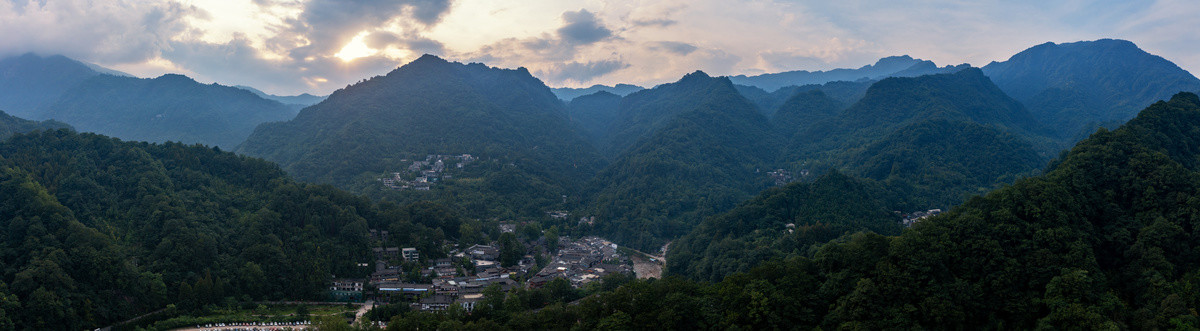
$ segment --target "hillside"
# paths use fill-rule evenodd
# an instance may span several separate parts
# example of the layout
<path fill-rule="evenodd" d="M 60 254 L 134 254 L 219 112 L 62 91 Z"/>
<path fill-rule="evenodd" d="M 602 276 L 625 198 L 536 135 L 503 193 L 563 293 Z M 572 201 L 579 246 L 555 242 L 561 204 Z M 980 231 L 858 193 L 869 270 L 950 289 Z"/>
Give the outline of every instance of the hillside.
<path fill-rule="evenodd" d="M 779 145 L 767 121 L 750 102 L 741 96 L 727 78 L 714 78 L 697 71 L 676 82 L 633 94 L 623 99 L 614 129 L 614 144 L 609 151 L 620 151 L 613 162 L 592 180 L 586 192 L 589 203 L 586 212 L 596 216 L 595 231 L 616 242 L 642 249 L 656 249 L 665 239 L 684 234 L 704 216 L 727 210 L 767 185 L 768 177 L 762 171 L 774 160 Z"/>
<path fill-rule="evenodd" d="M 685 236 L 673 242 L 667 257 L 667 269 L 671 274 L 684 275 L 696 279 L 717 282 L 734 273 L 747 271 L 763 262 L 794 256 L 809 256 L 811 247 L 827 242 L 848 233 L 867 231 L 889 235 L 900 234 L 900 216 L 893 213 L 887 190 L 882 185 L 836 173 L 829 173 L 810 183 L 797 182 L 781 187 L 765 190 L 756 197 L 729 211 L 707 219 Z"/>
<path fill-rule="evenodd" d="M 842 103 L 829 97 L 820 90 L 810 90 L 796 93 L 779 106 L 771 117 L 771 123 L 781 137 L 788 139 L 802 131 L 809 131 L 811 125 L 823 122 L 835 117 L 845 107 Z"/>
<path fill-rule="evenodd" d="M 1200 80 L 1168 60 L 1145 52 L 1129 41 L 1102 39 L 1101 40 L 1059 44 L 1047 43 L 1035 46 L 1014 55 L 1006 61 L 990 63 L 982 69 L 1001 89 L 1024 104 L 1038 121 L 1049 127 L 1063 128 L 1058 131 L 1060 139 L 1073 138 L 1089 124 L 1128 120 L 1136 115 L 1139 110 L 1156 101 L 1165 99 L 1178 92 L 1200 90 Z"/>
<path fill-rule="evenodd" d="M 22 119 L 12 116 L 0 111 L 0 142 L 15 134 L 20 133 L 25 133 L 37 130 L 43 131 L 61 129 L 72 129 L 68 124 L 50 120 L 40 122 Z"/>
<path fill-rule="evenodd" d="M 86 80 L 64 93 L 59 100 L 48 106 L 45 116 L 73 125 L 77 130 L 104 134 L 123 139 L 155 142 L 176 141 L 190 144 L 197 143 L 232 149 L 244 140 L 259 123 L 288 120 L 295 115 L 292 109 L 277 102 L 263 99 L 246 90 L 213 84 L 201 84 L 185 76 L 170 74 L 151 79 L 106 75 L 95 76 Z"/>
<path fill-rule="evenodd" d="M 12 115 L 23 118 L 40 120 L 47 119 L 43 109 L 58 100 L 63 93 L 87 79 L 101 74 L 87 64 L 59 55 L 43 57 L 30 53 L 19 56 L 0 59 L 0 108 Z"/>
<path fill-rule="evenodd" d="M 438 254 L 442 238 L 455 240 L 458 224 L 439 229 L 438 217 L 412 218 L 413 211 L 393 204 L 379 204 L 329 187 L 295 183 L 274 164 L 201 146 L 125 142 L 98 135 L 62 130 L 16 136 L 0 144 L 0 216 L 6 223 L 0 230 L 0 309 L 0 326 L 28 329 L 93 329 L 174 304 L 181 312 L 234 300 L 325 300 L 329 275 L 363 276 L 368 272 L 355 263 L 371 260 L 367 229 L 393 229 L 398 245 L 421 247 L 423 254 Z"/>
<path fill-rule="evenodd" d="M 471 180 L 456 180 L 459 191 L 441 193 L 453 203 L 476 203 L 456 198 L 455 194 L 486 194 L 479 202 L 489 204 L 520 204 L 503 208 L 528 215 L 543 214 L 548 204 L 559 203 L 603 164 L 595 150 L 570 123 L 563 105 L 544 84 L 523 68 L 513 70 L 488 67 L 482 64 L 452 63 L 431 55 L 426 55 L 383 76 L 377 76 L 335 92 L 323 102 L 305 109 L 292 121 L 263 124 L 238 148 L 238 152 L 276 162 L 297 179 L 364 191 L 384 189 L 376 179 L 383 175 L 407 169 L 415 160 L 425 160 L 427 155 L 473 155 L 491 170 L 474 173 Z M 477 208 L 472 217 L 488 218 L 501 216 Z"/>
<path fill-rule="evenodd" d="M 567 104 L 568 115 L 573 123 L 577 123 L 594 147 L 599 148 L 607 144 L 609 131 L 618 114 L 622 97 L 612 93 L 601 91 L 595 93 L 575 98 Z"/>

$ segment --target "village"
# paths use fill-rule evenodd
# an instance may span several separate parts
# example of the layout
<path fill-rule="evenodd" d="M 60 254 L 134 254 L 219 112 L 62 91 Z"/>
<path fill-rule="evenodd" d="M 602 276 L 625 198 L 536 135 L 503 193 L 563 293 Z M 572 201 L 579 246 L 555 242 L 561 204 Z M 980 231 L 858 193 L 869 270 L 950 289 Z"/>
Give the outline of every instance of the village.
<path fill-rule="evenodd" d="M 408 303 L 411 309 L 422 311 L 440 311 L 456 305 L 468 311 L 473 310 L 487 288 L 493 287 L 505 292 L 518 287 L 529 289 L 538 288 L 557 278 L 564 278 L 576 289 L 614 273 L 633 274 L 633 261 L 619 252 L 616 244 L 597 237 L 585 237 L 575 240 L 560 238 L 556 245 L 547 245 L 544 239 L 521 243 L 521 257 L 509 266 L 502 263 L 502 247 L 496 242 L 486 245 L 477 245 L 449 250 L 449 257 L 430 259 L 424 258 L 419 250 L 413 247 L 374 247 L 374 271 L 366 278 L 335 278 L 330 287 L 331 298 L 335 301 L 356 302 L 369 301 L 377 304 Z M 558 247 L 540 267 L 534 254 L 548 247 Z M 370 230 L 372 237 L 381 243 L 386 242 L 387 231 Z M 501 224 L 501 231 L 512 232 L 514 228 L 511 224 Z"/>
<path fill-rule="evenodd" d="M 460 169 L 478 159 L 469 154 L 460 155 L 427 155 L 424 160 L 413 161 L 404 172 L 395 172 L 379 180 L 385 187 L 395 190 L 407 190 L 428 191 L 438 180 L 452 179 L 453 175 L 447 173 L 448 168 L 447 164 L 454 164 L 452 169 Z M 402 162 L 409 162 L 405 158 Z"/>
<path fill-rule="evenodd" d="M 902 214 L 898 211 L 895 212 L 900 215 L 902 219 L 902 223 L 905 227 L 909 227 L 916 223 L 926 219 L 930 217 L 935 216 L 943 212 L 941 209 L 931 209 L 924 211 L 917 211 L 910 213 Z"/>

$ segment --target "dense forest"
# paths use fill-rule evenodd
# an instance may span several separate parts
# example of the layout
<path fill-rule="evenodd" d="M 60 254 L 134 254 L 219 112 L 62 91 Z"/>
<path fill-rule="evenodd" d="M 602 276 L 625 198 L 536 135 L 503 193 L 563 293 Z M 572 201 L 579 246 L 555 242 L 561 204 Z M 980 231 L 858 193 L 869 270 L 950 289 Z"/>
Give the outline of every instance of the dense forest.
<path fill-rule="evenodd" d="M 430 204 L 404 206 L 375 202 L 327 186 L 295 183 L 275 164 L 201 146 L 124 142 L 103 136 L 61 130 L 15 136 L 0 145 L 0 219 L 8 220 L 0 230 L 0 259 L 0 328 L 55 329 L 92 329 L 173 303 L 185 311 L 233 301 L 325 298 L 329 275 L 362 276 L 369 271 L 355 264 L 371 261 L 367 229 L 389 229 L 398 234 L 390 244 L 418 247 L 436 258 L 442 239 L 457 240 L 462 222 L 452 211 Z"/>
<path fill-rule="evenodd" d="M 809 249 L 849 233 L 864 231 L 890 235 L 900 234 L 900 215 L 893 213 L 896 198 L 890 195 L 888 189 L 877 183 L 834 172 L 825 175 L 812 182 L 795 182 L 783 187 L 768 189 L 752 199 L 727 212 L 708 218 L 685 236 L 673 242 L 667 257 L 669 273 L 697 279 L 717 282 L 736 272 L 744 272 L 766 261 L 796 256 L 809 256 Z"/>
<path fill-rule="evenodd" d="M 67 124 L 51 120 L 48 120 L 40 122 L 23 119 L 12 116 L 0 110 L 0 141 L 18 133 L 25 133 L 37 130 L 45 130 L 70 129 L 71 127 Z"/>

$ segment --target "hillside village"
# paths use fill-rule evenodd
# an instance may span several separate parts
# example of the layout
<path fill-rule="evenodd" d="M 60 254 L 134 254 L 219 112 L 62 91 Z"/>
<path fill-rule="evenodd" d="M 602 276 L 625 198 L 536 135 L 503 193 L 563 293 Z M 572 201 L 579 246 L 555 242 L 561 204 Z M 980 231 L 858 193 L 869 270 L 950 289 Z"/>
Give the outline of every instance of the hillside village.
<path fill-rule="evenodd" d="M 445 179 L 452 179 L 453 175 L 446 173 L 448 169 L 460 169 L 478 159 L 469 154 L 453 155 L 438 155 L 430 154 L 423 160 L 414 161 L 402 172 L 392 172 L 389 177 L 378 178 L 385 187 L 395 190 L 409 190 L 428 191 L 437 181 Z M 401 161 L 407 163 L 407 159 Z M 447 164 L 453 164 L 452 168 Z"/>

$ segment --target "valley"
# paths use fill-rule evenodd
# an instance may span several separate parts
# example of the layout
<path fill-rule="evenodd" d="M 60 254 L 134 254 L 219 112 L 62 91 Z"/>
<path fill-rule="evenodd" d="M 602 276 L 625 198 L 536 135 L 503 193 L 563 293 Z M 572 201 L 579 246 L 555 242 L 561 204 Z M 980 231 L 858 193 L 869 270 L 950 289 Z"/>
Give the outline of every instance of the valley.
<path fill-rule="evenodd" d="M 206 84 L 177 73 L 142 79 L 61 56 L 19 55 L 0 61 L 0 170 L 0 329 L 206 330 L 252 326 L 330 329 L 836 329 L 1043 328 L 1161 329 L 1198 327 L 1200 216 L 1200 78 L 1126 40 L 1040 44 L 983 67 L 937 64 L 909 56 L 890 56 L 858 68 L 720 76 L 696 70 L 657 85 L 618 84 L 551 89 L 541 72 L 426 55 L 323 96 L 274 96 L 253 87 Z"/>

